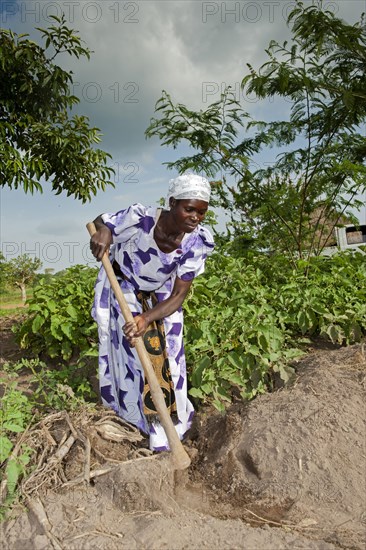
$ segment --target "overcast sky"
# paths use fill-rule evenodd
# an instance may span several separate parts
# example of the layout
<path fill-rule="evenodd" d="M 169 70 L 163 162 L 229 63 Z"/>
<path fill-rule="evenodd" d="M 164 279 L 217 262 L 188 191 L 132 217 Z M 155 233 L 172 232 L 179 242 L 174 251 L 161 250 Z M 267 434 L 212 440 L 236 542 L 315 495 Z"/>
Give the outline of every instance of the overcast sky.
<path fill-rule="evenodd" d="M 24 252 L 40 257 L 44 268 L 53 268 L 57 271 L 76 263 L 94 263 L 89 254 L 85 224 L 102 212 L 119 210 L 135 202 L 152 205 L 166 193 L 168 181 L 177 174 L 167 170 L 163 163 L 179 157 L 177 152 L 160 146 L 157 139 L 146 140 L 144 133 L 154 112 L 154 106 L 164 88 L 176 102 L 181 102 L 192 108 L 202 108 L 219 98 L 221 89 L 228 83 L 240 94 L 239 85 L 246 71 L 246 62 L 257 67 L 267 59 L 264 51 L 271 39 L 283 41 L 288 35 L 285 19 L 295 2 L 282 0 L 212 2 L 171 0 L 159 1 L 79 0 L 0 1 L 1 28 L 10 28 L 19 33 L 30 33 L 38 42 L 39 36 L 33 27 L 48 27 L 52 22 L 49 15 L 65 13 L 69 26 L 77 30 L 93 53 L 90 60 L 71 61 L 67 56 L 57 62 L 74 71 L 74 92 L 81 100 L 76 112 L 89 116 L 91 125 L 99 127 L 104 136 L 101 147 L 113 156 L 113 164 L 117 171 L 115 179 L 116 187 L 100 193 L 87 206 L 69 197 L 53 196 L 44 184 L 44 194 L 26 195 L 21 191 L 1 190 L 1 230 L 2 250 L 8 260 Z M 365 0 L 333 0 L 324 2 L 325 7 L 353 24 L 366 9 Z M 252 115 L 268 120 L 280 116 L 280 107 L 270 102 L 260 103 L 241 96 L 246 110 Z M 360 213 L 360 221 L 366 224 L 366 209 Z"/>

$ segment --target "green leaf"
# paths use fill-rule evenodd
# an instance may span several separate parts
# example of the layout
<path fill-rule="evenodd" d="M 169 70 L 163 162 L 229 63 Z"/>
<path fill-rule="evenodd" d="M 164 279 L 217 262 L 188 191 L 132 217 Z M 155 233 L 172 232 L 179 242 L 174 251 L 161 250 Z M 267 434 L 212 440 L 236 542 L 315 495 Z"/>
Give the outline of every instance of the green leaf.
<path fill-rule="evenodd" d="M 239 369 L 241 369 L 243 365 L 243 362 L 241 356 L 239 356 L 236 352 L 232 351 L 234 352 L 230 352 L 227 356 L 228 361 L 235 367 Z"/>
<path fill-rule="evenodd" d="M 72 327 L 71 323 L 61 323 L 60 327 L 63 333 L 71 340 L 73 339 L 73 336 L 71 332 L 72 328 Z"/>
<path fill-rule="evenodd" d="M 286 383 L 294 376 L 295 370 L 291 367 L 287 365 L 280 365 L 279 370 L 281 379 Z"/>
<path fill-rule="evenodd" d="M 348 329 L 349 338 L 351 343 L 358 342 L 360 342 L 362 338 L 362 330 L 360 324 L 356 322 L 351 322 L 349 326 L 347 327 Z"/>
<path fill-rule="evenodd" d="M 307 317 L 304 311 L 299 311 L 298 315 L 297 316 L 297 321 L 299 326 L 302 333 L 303 334 L 305 334 L 308 330 L 309 326 Z"/>
<path fill-rule="evenodd" d="M 340 335 L 338 330 L 336 326 L 332 324 L 327 327 L 326 332 L 333 344 L 338 342 Z"/>
<path fill-rule="evenodd" d="M 202 377 L 204 370 L 210 366 L 211 362 L 210 358 L 207 355 L 200 359 L 200 360 L 194 368 L 192 372 L 191 378 L 193 386 L 197 388 L 201 385 L 202 381 Z"/>
<path fill-rule="evenodd" d="M 216 399 L 212 401 L 213 406 L 220 412 L 224 412 L 225 411 L 225 407 L 223 403 L 220 401 Z"/>
<path fill-rule="evenodd" d="M 57 340 L 60 341 L 62 340 L 62 335 L 60 330 L 61 318 L 58 316 L 53 316 L 52 315 L 50 328 L 52 336 Z"/>
<path fill-rule="evenodd" d="M 10 454 L 13 447 L 13 444 L 8 437 L 4 436 L 0 436 L 0 463 L 2 463 L 6 460 L 7 460 Z"/>
<path fill-rule="evenodd" d="M 204 383 L 206 384 L 202 384 L 201 389 L 206 395 L 210 395 L 212 391 L 212 384 Z"/>
<path fill-rule="evenodd" d="M 37 334 L 39 330 L 44 323 L 45 322 L 45 318 L 39 314 L 35 316 L 35 317 L 32 324 L 32 332 L 35 334 Z"/>
<path fill-rule="evenodd" d="M 74 320 L 76 320 L 78 316 L 77 312 L 74 306 L 73 305 L 69 304 L 66 309 L 67 312 L 70 317 Z M 71 291 L 72 293 L 72 290 Z"/>
<path fill-rule="evenodd" d="M 207 338 L 209 342 L 212 346 L 215 346 L 217 342 L 217 338 L 216 334 L 211 331 L 208 331 L 207 334 Z"/>
<path fill-rule="evenodd" d="M 232 385 L 236 385 L 241 386 L 239 387 L 245 386 L 246 380 L 245 378 L 234 373 L 230 372 L 226 377 L 225 375 L 225 380 L 226 380 L 232 384 Z"/>
<path fill-rule="evenodd" d="M 205 397 L 201 389 L 197 388 L 190 388 L 188 392 L 192 397 L 201 398 Z"/>
<path fill-rule="evenodd" d="M 221 280 L 216 276 L 211 276 L 205 283 L 207 288 L 212 289 L 216 287 L 221 285 Z"/>
<path fill-rule="evenodd" d="M 219 398 L 223 399 L 229 402 L 231 402 L 231 395 L 225 388 L 221 386 L 218 386 L 215 388 L 214 395 L 217 398 L 219 395 Z"/>
<path fill-rule="evenodd" d="M 99 353 L 97 345 L 95 348 L 92 348 L 82 353 L 82 357 L 86 356 L 86 357 L 90 356 L 91 357 L 98 357 Z"/>
<path fill-rule="evenodd" d="M 6 471 L 7 483 L 8 493 L 12 496 L 15 492 L 19 477 L 21 473 L 21 468 L 17 463 L 15 459 L 11 459 L 7 464 Z"/>
<path fill-rule="evenodd" d="M 16 424 L 12 422 L 5 422 L 4 421 L 3 426 L 6 430 L 16 433 L 19 433 L 24 431 L 24 427 L 18 424 Z"/>

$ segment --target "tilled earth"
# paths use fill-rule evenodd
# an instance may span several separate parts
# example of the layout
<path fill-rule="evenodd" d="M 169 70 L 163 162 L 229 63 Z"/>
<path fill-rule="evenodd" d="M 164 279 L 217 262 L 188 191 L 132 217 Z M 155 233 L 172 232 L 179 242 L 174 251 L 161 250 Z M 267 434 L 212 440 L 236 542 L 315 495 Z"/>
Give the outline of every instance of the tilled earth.
<path fill-rule="evenodd" d="M 260 396 L 248 404 L 237 402 L 223 414 L 206 409 L 199 413 L 185 445 L 192 459 L 191 467 L 182 473 L 172 471 L 169 453 L 153 455 L 146 449 L 146 441 L 133 431 L 120 425 L 121 435 L 110 440 L 101 428 L 112 418 L 99 413 L 79 412 L 73 415 L 53 417 L 29 437 L 38 438 L 37 459 L 39 468 L 25 487 L 28 509 L 18 507 L 3 525 L 0 533 L 3 550 L 60 549 L 194 549 L 204 547 L 218 549 L 246 549 L 251 550 L 365 548 L 366 513 L 365 508 L 365 407 L 366 365 L 364 344 L 332 350 L 313 351 L 298 363 L 296 379 L 291 385 L 273 393 Z M 58 449 L 67 437 L 71 445 L 61 462 L 54 466 L 54 449 Z"/>

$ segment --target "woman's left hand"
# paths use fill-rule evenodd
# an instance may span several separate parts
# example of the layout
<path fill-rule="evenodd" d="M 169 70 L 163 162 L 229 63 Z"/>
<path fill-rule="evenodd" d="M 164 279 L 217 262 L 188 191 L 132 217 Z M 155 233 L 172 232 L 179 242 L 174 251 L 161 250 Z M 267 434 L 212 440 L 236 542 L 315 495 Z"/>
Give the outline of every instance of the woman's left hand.
<path fill-rule="evenodd" d="M 150 322 L 145 318 L 143 314 L 135 317 L 133 322 L 126 323 L 123 327 L 123 331 L 131 347 L 135 347 L 136 339 L 144 334 Z"/>

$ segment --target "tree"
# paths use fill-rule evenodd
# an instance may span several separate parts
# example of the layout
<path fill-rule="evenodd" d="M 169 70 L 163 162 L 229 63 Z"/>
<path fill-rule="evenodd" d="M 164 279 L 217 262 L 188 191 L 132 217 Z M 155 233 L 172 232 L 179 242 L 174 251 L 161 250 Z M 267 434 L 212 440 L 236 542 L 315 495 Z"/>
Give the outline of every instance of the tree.
<path fill-rule="evenodd" d="M 23 303 L 25 303 L 27 298 L 26 295 L 26 285 L 31 284 L 36 277 L 36 272 L 42 265 L 39 258 L 32 258 L 26 253 L 6 262 L 4 264 L 6 279 L 9 285 L 20 288 Z"/>
<path fill-rule="evenodd" d="M 228 88 L 219 100 L 203 111 L 192 111 L 180 104 L 175 105 L 166 91 L 155 106 L 160 118 L 153 118 L 146 132 L 147 137 L 158 136 L 163 144 L 176 146 L 186 140 L 197 153 L 166 164 L 181 172 L 189 168 L 206 172 L 214 179 L 219 171 L 225 174 L 215 187 L 219 203 L 231 213 L 231 228 L 236 238 L 273 251 L 285 251 L 292 260 L 315 253 L 320 254 L 324 245 L 323 228 L 329 228 L 328 220 L 332 220 L 333 229 L 346 215 L 352 219 L 349 208 L 362 206 L 356 196 L 366 192 L 366 137 L 359 131 L 366 118 L 366 32 L 363 16 L 357 24 L 351 25 L 335 17 L 333 13 L 323 10 L 321 2 L 306 8 L 299 1 L 287 19 L 293 35 L 290 43 L 279 44 L 272 40 L 267 50 L 269 61 L 256 70 L 248 64 L 249 72 L 242 81 L 242 88 L 262 100 L 278 96 L 286 100 L 290 106 L 288 119 L 269 122 L 252 120 Z M 261 169 L 255 161 L 263 151 L 276 146 L 280 151 L 272 165 Z M 314 221 L 314 211 L 318 214 Z"/>
<path fill-rule="evenodd" d="M 1 293 L 4 292 L 6 285 L 6 260 L 2 252 L 0 250 L 0 291 Z"/>
<path fill-rule="evenodd" d="M 84 47 L 80 38 L 75 31 L 66 26 L 64 17 L 51 16 L 57 24 L 47 29 L 38 29 L 42 34 L 43 45 L 39 45 L 29 39 L 28 35 L 17 35 L 10 30 L 0 29 L 0 185 L 16 189 L 21 186 L 26 192 L 42 191 L 41 179 L 51 182 L 52 190 L 57 194 L 63 192 L 85 202 L 100 189 L 104 190 L 107 184 L 114 185 L 108 180 L 113 170 L 106 165 L 110 155 L 93 146 L 101 141 L 98 128 L 90 127 L 88 118 L 84 116 L 70 115 L 70 109 L 80 101 L 71 93 L 72 73 L 64 70 L 54 62 L 55 58 L 65 52 L 74 57 L 90 57 L 90 50 Z"/>

